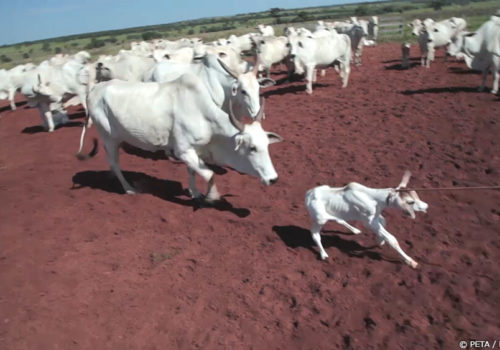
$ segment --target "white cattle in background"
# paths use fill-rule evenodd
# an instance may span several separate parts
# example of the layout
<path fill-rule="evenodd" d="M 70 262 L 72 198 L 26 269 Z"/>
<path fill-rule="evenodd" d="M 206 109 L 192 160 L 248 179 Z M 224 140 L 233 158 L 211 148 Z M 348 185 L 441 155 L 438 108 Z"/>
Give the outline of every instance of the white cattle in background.
<path fill-rule="evenodd" d="M 482 82 L 479 89 L 480 91 L 484 90 L 487 76 L 490 71 L 493 76 L 493 86 L 491 92 L 495 94 L 498 92 L 499 84 L 500 56 L 500 16 L 491 16 L 490 20 L 484 23 L 476 32 L 468 33 L 463 33 L 454 38 L 448 49 L 450 55 L 463 57 L 468 67 L 482 72 Z"/>
<path fill-rule="evenodd" d="M 96 85 L 88 96 L 89 116 L 96 125 L 100 137 L 105 146 L 108 162 L 112 170 L 119 180 L 125 192 L 132 195 L 135 191 L 123 176 L 118 163 L 119 145 L 124 142 L 147 151 L 163 150 L 167 154 L 173 154 L 187 165 L 189 173 L 189 186 L 191 194 L 194 198 L 204 198 L 196 187 L 195 174 L 200 175 L 208 184 L 208 189 L 205 197 L 206 201 L 217 201 L 220 197 L 214 179 L 214 173 L 206 164 L 229 166 L 237 171 L 257 177 L 266 185 L 274 184 L 278 178 L 270 157 L 268 147 L 270 143 L 281 141 L 281 136 L 264 131 L 261 125 L 264 104 L 255 121 L 245 126 L 232 115 L 224 112 L 215 104 L 200 78 L 193 74 L 188 73 L 169 83 L 142 83 L 113 80 Z M 78 159 L 85 159 L 81 152 L 83 144 L 81 141 Z M 83 142 L 86 126 L 84 126 L 81 139 Z"/>
<path fill-rule="evenodd" d="M 315 73 L 315 68 L 325 68 L 331 66 L 335 63 L 339 63 L 340 67 L 340 75 L 342 79 L 342 87 L 347 87 L 350 71 L 351 49 L 351 44 L 349 36 L 344 34 L 339 34 L 332 30 L 331 35 L 322 37 L 300 36 L 290 42 L 290 55 L 294 62 L 297 74 L 302 74 L 304 68 L 306 76 L 306 92 L 312 95 L 312 83 L 316 80 Z"/>
<path fill-rule="evenodd" d="M 145 53 L 149 54 L 155 49 L 155 45 L 152 43 L 144 41 L 139 42 L 135 42 L 135 41 L 130 43 L 131 49 L 131 51 L 133 51 L 141 53 Z"/>
<path fill-rule="evenodd" d="M 329 258 L 321 243 L 321 228 L 329 221 L 333 221 L 346 227 L 354 234 L 361 234 L 360 230 L 350 225 L 347 221 L 361 221 L 365 227 L 371 229 L 377 237 L 378 244 L 382 245 L 386 242 L 402 256 L 405 262 L 415 269 L 419 265 L 402 250 L 396 238 L 385 229 L 386 220 L 382 215 L 383 210 L 387 208 L 399 209 L 414 219 L 416 212 L 426 212 L 428 205 L 420 199 L 415 191 L 409 191 L 405 189 L 412 173 L 407 171 L 398 187 L 394 188 L 375 189 L 353 182 L 343 187 L 334 188 L 327 186 L 319 186 L 307 191 L 305 198 L 306 207 L 312 220 L 311 234 L 313 239 L 320 251 L 321 259 Z"/>
<path fill-rule="evenodd" d="M 351 45 L 351 51 L 354 55 L 354 63 L 359 66 L 362 62 L 362 55 L 364 43 L 364 39 L 366 34 L 362 27 L 357 23 L 357 19 L 354 16 L 352 19 L 356 20 L 356 22 L 339 21 L 331 22 L 317 21 L 316 31 L 323 29 L 335 29 L 336 32 L 340 34 L 345 34 L 349 36 Z"/>
<path fill-rule="evenodd" d="M 418 40 L 421 56 L 421 65 L 429 68 L 431 63 L 435 58 L 435 50 L 442 47 L 446 49 L 447 47 L 457 35 L 464 31 L 467 25 L 465 19 L 456 17 L 452 17 L 447 19 L 437 22 L 430 18 L 427 18 L 423 21 L 416 19 L 408 24 L 412 29 L 412 34 L 418 36 Z"/>
<path fill-rule="evenodd" d="M 0 71 L 0 99 L 8 99 L 10 102 L 10 106 L 12 110 L 16 110 L 16 105 L 14 100 L 15 94 L 23 86 L 25 77 L 28 72 L 36 68 L 34 64 L 30 63 L 22 64 L 8 70 L 2 69 Z"/>
<path fill-rule="evenodd" d="M 258 24 L 256 28 L 262 36 L 274 36 L 275 34 L 274 28 L 272 26 L 268 25 Z"/>
<path fill-rule="evenodd" d="M 149 70 L 155 63 L 155 60 L 151 57 L 147 57 L 139 55 L 124 53 L 123 52 L 115 56 L 102 56 L 94 63 L 96 80 L 98 82 L 115 79 L 130 81 L 141 81 L 145 72 Z"/>
<path fill-rule="evenodd" d="M 229 113 L 229 104 L 231 100 L 236 115 L 240 121 L 245 115 L 255 118 L 260 108 L 259 93 L 260 86 L 265 87 L 274 85 L 274 81 L 266 78 L 258 80 L 256 76 L 257 72 L 255 65 L 253 70 L 245 72 L 239 72 L 227 66 L 220 56 L 212 54 L 208 54 L 196 63 L 190 64 L 181 64 L 173 62 L 164 61 L 157 64 L 146 74 L 145 81 L 160 82 L 170 82 L 179 78 L 182 74 L 191 73 L 197 75 L 201 79 L 214 102 L 227 113 Z"/>
<path fill-rule="evenodd" d="M 368 36 L 374 40 L 377 40 L 378 38 L 378 34 L 379 24 L 378 26 L 379 21 L 378 16 L 371 16 L 368 21 Z"/>
<path fill-rule="evenodd" d="M 156 62 L 164 61 L 165 60 L 183 63 L 188 63 L 192 62 L 195 57 L 196 53 L 195 49 L 191 47 L 184 47 L 177 49 L 173 50 L 167 49 L 156 49 L 152 51 L 152 56 Z"/>
<path fill-rule="evenodd" d="M 54 131 L 55 127 L 58 123 L 63 123 L 67 122 L 67 118 L 63 103 L 71 99 L 75 96 L 86 110 L 86 97 L 89 86 L 90 76 L 90 69 L 88 64 L 82 63 L 87 61 L 88 53 L 78 53 L 61 65 L 54 65 L 47 62 L 41 64 L 35 69 L 28 72 L 25 77 L 21 91 L 26 97 L 30 106 L 37 106 L 39 110 L 42 121 L 42 125 L 50 132 Z M 57 114 L 58 116 L 54 121 L 53 114 Z"/>
<path fill-rule="evenodd" d="M 271 76 L 270 75 L 270 70 L 272 65 L 284 62 L 289 53 L 289 49 L 287 46 L 288 42 L 288 38 L 284 36 L 274 37 L 276 36 L 262 36 L 258 37 L 253 37 L 256 47 L 257 60 L 261 66 L 258 71 L 265 71 L 267 77 Z"/>
<path fill-rule="evenodd" d="M 233 34 L 229 36 L 228 40 L 230 41 L 230 45 L 239 48 L 239 52 L 242 52 L 246 51 L 248 52 L 252 50 L 253 46 L 253 42 L 251 38 L 256 33 L 249 33 L 239 36 L 237 36 Z"/>

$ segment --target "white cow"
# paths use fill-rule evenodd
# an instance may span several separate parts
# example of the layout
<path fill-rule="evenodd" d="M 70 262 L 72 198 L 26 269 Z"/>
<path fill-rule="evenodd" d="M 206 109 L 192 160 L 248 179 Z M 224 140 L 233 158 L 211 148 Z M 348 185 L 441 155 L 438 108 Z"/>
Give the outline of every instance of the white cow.
<path fill-rule="evenodd" d="M 272 65 L 283 62 L 289 53 L 289 49 L 287 46 L 288 42 L 288 38 L 284 36 L 274 37 L 276 36 L 261 36 L 259 37 L 253 37 L 256 45 L 256 50 L 258 62 L 260 63 L 259 71 L 265 71 L 267 77 L 271 76 L 270 75 L 270 70 Z"/>
<path fill-rule="evenodd" d="M 329 258 L 321 243 L 321 230 L 327 221 L 334 221 L 344 226 L 355 234 L 361 234 L 360 230 L 350 225 L 347 221 L 361 221 L 365 227 L 370 229 L 376 234 L 379 245 L 383 245 L 386 242 L 400 254 L 406 263 L 415 268 L 419 265 L 401 249 L 395 237 L 385 229 L 385 220 L 381 213 L 387 208 L 399 209 L 414 219 L 417 211 L 426 212 L 428 205 L 420 199 L 415 191 L 404 191 L 412 173 L 407 171 L 398 187 L 394 188 L 375 189 L 353 182 L 343 187 L 334 188 L 327 186 L 318 186 L 306 192 L 305 203 L 312 221 L 311 235 L 320 251 L 321 259 Z"/>
<path fill-rule="evenodd" d="M 164 150 L 168 154 L 173 154 L 187 165 L 190 176 L 189 185 L 192 196 L 196 198 L 202 197 L 195 185 L 195 172 L 208 182 L 208 190 L 205 198 L 210 202 L 220 199 L 214 180 L 214 173 L 205 163 L 229 166 L 240 172 L 259 177 L 266 186 L 275 183 L 278 177 L 271 160 L 268 149 L 270 143 L 281 141 L 281 137 L 273 133 L 265 132 L 261 125 L 263 106 L 255 121 L 245 126 L 230 113 L 229 116 L 214 103 L 203 83 L 196 75 L 189 73 L 170 83 L 140 83 L 115 80 L 98 84 L 88 95 L 89 115 L 96 125 L 99 135 L 105 146 L 110 166 L 126 193 L 131 194 L 136 192 L 125 179 L 118 165 L 118 146 L 123 142 L 148 151 Z M 81 153 L 82 143 L 78 155 L 80 159 L 85 158 Z M 83 139 L 86 126 L 81 134 Z"/>
<path fill-rule="evenodd" d="M 232 69 L 225 64 L 220 57 L 212 54 L 207 54 L 199 62 L 191 64 L 182 64 L 170 62 L 161 62 L 154 66 L 147 74 L 144 81 L 159 82 L 168 82 L 176 80 L 182 75 L 186 73 L 192 73 L 198 76 L 204 84 L 212 99 L 218 107 L 222 108 L 225 112 L 229 114 L 229 103 L 231 100 L 238 119 L 242 120 L 245 115 L 255 118 L 258 112 L 261 108 L 259 98 L 259 83 L 264 87 L 274 85 L 275 81 L 265 78 L 258 80 L 256 76 L 257 72 L 256 65 L 253 70 L 247 72 L 241 73 Z"/>
<path fill-rule="evenodd" d="M 61 65 L 53 65 L 49 63 L 42 63 L 35 69 L 28 72 L 25 77 L 21 91 L 27 98 L 30 106 L 38 106 L 43 126 L 50 132 L 54 131 L 55 126 L 58 122 L 65 123 L 67 120 L 62 104 L 75 96 L 76 96 L 86 110 L 86 96 L 88 91 L 89 77 L 89 65 L 82 63 L 87 61 L 81 58 L 87 55 L 78 55 L 71 58 Z M 53 111 L 63 117 L 55 121 L 53 117 Z"/>
<path fill-rule="evenodd" d="M 408 25 L 413 28 L 412 33 L 414 35 L 418 35 L 418 42 L 421 54 L 421 65 L 429 68 L 431 63 L 435 57 L 435 49 L 442 47 L 446 48 L 453 41 L 455 37 L 465 29 L 467 24 L 463 18 L 452 17 L 451 18 L 437 22 L 430 18 L 428 18 L 422 21 L 415 19 Z"/>
<path fill-rule="evenodd" d="M 347 87 L 350 71 L 351 47 L 350 37 L 344 34 L 338 34 L 335 32 L 331 32 L 331 35 L 319 37 L 301 36 L 295 38 L 295 40 L 290 41 L 290 55 L 294 61 L 297 74 L 302 74 L 305 68 L 306 80 L 306 92 L 312 95 L 312 82 L 316 80 L 315 75 L 315 70 L 317 67 L 322 68 L 330 66 L 337 62 L 340 64 L 340 73 L 342 80 L 342 87 Z"/>
<path fill-rule="evenodd" d="M 467 66 L 472 69 L 482 71 L 482 82 L 479 91 L 484 89 L 488 73 L 491 72 L 493 76 L 493 87 L 490 93 L 497 94 L 499 85 L 500 55 L 500 16 L 492 16 L 489 21 L 485 22 L 476 32 L 470 33 L 464 33 L 456 37 L 450 45 L 448 51 L 450 55 L 457 56 L 462 55 L 465 59 Z"/>
<path fill-rule="evenodd" d="M 15 94 L 22 86 L 24 82 L 25 77 L 28 72 L 36 68 L 35 64 L 30 63 L 22 64 L 8 70 L 2 69 L 0 71 L 0 99 L 9 99 L 12 111 L 16 109 L 16 105 L 14 101 Z"/>
<path fill-rule="evenodd" d="M 239 51 L 239 52 L 250 51 L 252 50 L 253 46 L 253 42 L 250 38 L 256 33 L 249 33 L 239 36 L 237 36 L 233 34 L 229 36 L 230 45 L 233 46 L 238 47 Z"/>
<path fill-rule="evenodd" d="M 96 72 L 96 81 L 99 82 L 113 79 L 117 79 L 129 81 L 141 81 L 145 73 L 149 69 L 155 64 L 155 60 L 151 57 L 147 57 L 139 55 L 125 53 L 121 53 L 116 56 L 101 56 L 94 64 Z"/>
<path fill-rule="evenodd" d="M 164 61 L 164 60 L 182 63 L 191 63 L 195 57 L 196 53 L 195 49 L 191 47 L 184 47 L 173 50 L 167 49 L 156 49 L 152 51 L 152 56 L 156 62 Z"/>
<path fill-rule="evenodd" d="M 258 24 L 256 28 L 260 32 L 262 36 L 274 36 L 275 34 L 274 28 L 272 26 L 268 25 Z"/>

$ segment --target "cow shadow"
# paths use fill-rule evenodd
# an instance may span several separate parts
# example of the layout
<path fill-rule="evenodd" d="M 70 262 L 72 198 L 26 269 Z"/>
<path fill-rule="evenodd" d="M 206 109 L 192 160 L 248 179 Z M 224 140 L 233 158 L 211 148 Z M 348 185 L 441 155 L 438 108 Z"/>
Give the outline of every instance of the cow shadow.
<path fill-rule="evenodd" d="M 387 70 L 407 70 L 415 67 L 420 65 L 420 63 L 416 62 L 410 62 L 408 66 L 406 67 L 403 66 L 400 61 L 400 63 L 387 66 L 383 67 Z"/>
<path fill-rule="evenodd" d="M 21 132 L 21 133 L 28 134 L 36 134 L 42 132 L 47 132 L 45 128 L 41 125 L 34 125 L 36 126 L 32 126 L 24 128 Z M 67 122 L 69 123 L 62 124 L 55 126 L 55 130 L 62 128 L 73 127 L 82 127 L 84 123 L 80 122 Z"/>
<path fill-rule="evenodd" d="M 0 108 L 0 113 L 1 113 L 12 110 L 11 109 L 10 104 L 7 105 Z M 27 101 L 21 101 L 19 102 L 15 102 L 16 108 L 16 109 L 23 106 L 27 104 Z"/>
<path fill-rule="evenodd" d="M 400 58 L 396 58 L 398 59 L 394 59 L 383 61 L 382 62 L 383 64 L 396 63 L 400 63 L 402 59 Z M 421 59 L 420 57 L 410 57 L 408 61 L 415 62 L 419 63 Z"/>
<path fill-rule="evenodd" d="M 294 94 L 304 92 L 305 94 L 306 86 L 305 81 L 304 84 L 291 85 L 282 87 L 279 87 L 272 90 L 266 91 L 261 95 L 267 98 L 270 96 L 277 95 Z M 313 83 L 313 93 L 314 95 L 314 90 L 319 88 L 319 89 L 328 87 L 330 86 L 329 84 L 319 83 Z"/>
<path fill-rule="evenodd" d="M 478 93 L 478 88 L 476 87 L 443 87 L 441 88 L 432 88 L 413 90 L 407 90 L 401 91 L 401 94 L 406 95 L 424 94 L 427 93 L 457 93 L 461 92 L 474 93 Z"/>
<path fill-rule="evenodd" d="M 465 69 L 460 67 L 450 67 L 449 66 L 448 71 L 455 74 L 470 75 L 468 74 L 475 75 L 481 74 L 481 72 L 476 70 L 469 69 Z"/>
<path fill-rule="evenodd" d="M 203 201 L 192 199 L 189 194 L 188 190 L 184 189 L 180 182 L 161 179 L 142 173 L 124 171 L 123 173 L 128 182 L 140 193 L 150 194 L 163 200 L 188 207 L 192 207 L 194 211 L 204 207 L 213 208 L 220 211 L 228 211 L 242 218 L 250 215 L 250 210 L 245 208 L 236 208 L 224 198 L 213 204 L 209 204 Z M 88 187 L 105 191 L 110 193 L 123 194 L 123 188 L 117 179 L 108 171 L 83 171 L 75 174 L 72 179 L 73 183 L 72 190 Z M 223 197 L 229 197 L 232 195 L 227 195 Z"/>
<path fill-rule="evenodd" d="M 330 247 L 335 247 L 343 253 L 350 257 L 365 258 L 380 261 L 382 260 L 390 262 L 401 262 L 398 260 L 388 259 L 378 252 L 374 251 L 374 249 L 379 249 L 377 245 L 368 247 L 364 247 L 354 240 L 345 239 L 341 237 L 343 235 L 348 236 L 352 236 L 355 234 L 338 231 L 322 231 L 322 235 L 321 238 L 323 247 L 327 250 Z M 315 244 L 312 239 L 310 231 L 301 227 L 290 225 L 284 226 L 273 226 L 272 230 L 278 235 L 287 246 L 293 249 L 300 247 L 308 249 L 316 255 L 320 260 L 320 257 Z"/>
<path fill-rule="evenodd" d="M 160 160 L 169 160 L 172 162 L 179 164 L 185 164 L 177 158 L 172 154 L 167 156 L 163 150 L 155 151 L 147 151 L 131 145 L 127 143 L 122 143 L 121 147 L 124 152 L 130 155 L 133 155 L 141 158 L 153 160 L 155 161 Z M 215 174 L 220 175 L 226 174 L 228 171 L 224 168 L 216 165 L 206 164 Z"/>

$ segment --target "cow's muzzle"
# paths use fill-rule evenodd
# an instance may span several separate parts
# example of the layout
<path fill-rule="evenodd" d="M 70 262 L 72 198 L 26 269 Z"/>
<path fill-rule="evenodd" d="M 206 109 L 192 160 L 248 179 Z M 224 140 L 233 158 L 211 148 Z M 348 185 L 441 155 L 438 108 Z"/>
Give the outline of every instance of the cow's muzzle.
<path fill-rule="evenodd" d="M 267 186 L 275 184 L 278 180 L 278 177 L 271 179 L 263 179 L 262 182 L 264 184 Z"/>

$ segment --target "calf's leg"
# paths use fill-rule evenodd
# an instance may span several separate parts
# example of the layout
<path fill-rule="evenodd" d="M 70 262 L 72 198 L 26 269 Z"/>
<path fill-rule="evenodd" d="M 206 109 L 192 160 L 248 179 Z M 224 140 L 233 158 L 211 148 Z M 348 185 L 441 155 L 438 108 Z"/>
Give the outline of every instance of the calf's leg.
<path fill-rule="evenodd" d="M 418 266 L 418 263 L 416 262 L 403 251 L 399 245 L 397 239 L 384 228 L 378 220 L 374 220 L 370 226 L 373 231 L 379 236 L 383 237 L 384 242 L 385 241 L 402 256 L 405 262 L 412 267 L 415 268 Z"/>

